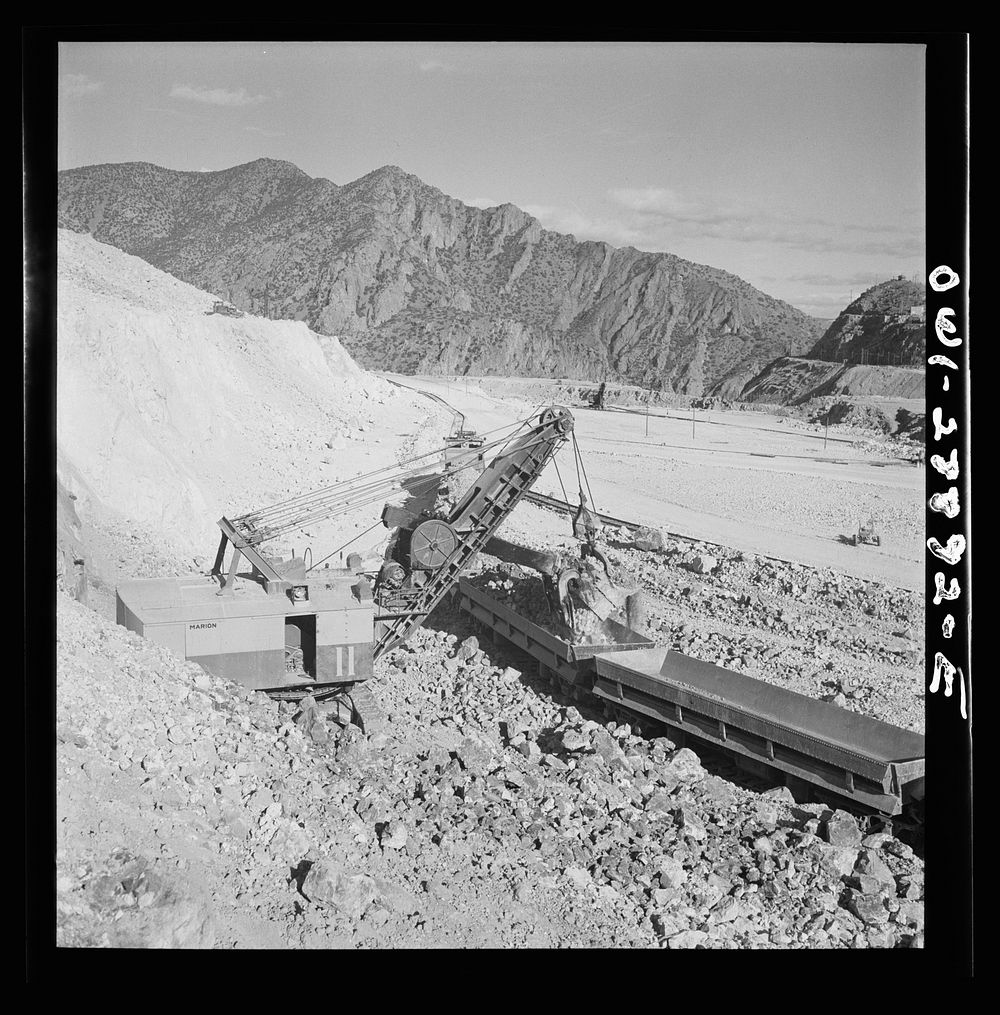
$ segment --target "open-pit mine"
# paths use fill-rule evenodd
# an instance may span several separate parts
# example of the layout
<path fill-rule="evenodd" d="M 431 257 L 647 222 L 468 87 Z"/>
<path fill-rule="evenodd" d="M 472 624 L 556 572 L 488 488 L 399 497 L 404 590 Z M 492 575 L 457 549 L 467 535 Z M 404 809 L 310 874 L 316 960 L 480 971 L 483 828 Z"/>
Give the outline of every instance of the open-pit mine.
<path fill-rule="evenodd" d="M 334 337 L 246 312 L 91 237 L 62 231 L 59 252 L 58 436 L 57 942 L 69 946 L 272 948 L 613 946 L 743 948 L 921 947 L 923 942 L 923 477 L 917 452 L 922 404 L 902 372 L 895 393 L 855 397 L 850 413 L 826 413 L 561 379 L 389 374 L 362 370 Z"/>

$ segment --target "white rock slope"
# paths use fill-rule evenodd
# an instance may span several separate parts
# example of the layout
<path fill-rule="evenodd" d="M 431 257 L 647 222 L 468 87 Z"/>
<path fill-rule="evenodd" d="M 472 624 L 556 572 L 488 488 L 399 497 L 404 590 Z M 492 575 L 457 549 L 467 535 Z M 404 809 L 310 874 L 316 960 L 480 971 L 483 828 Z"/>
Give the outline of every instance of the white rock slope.
<path fill-rule="evenodd" d="M 334 338 L 319 339 L 300 322 L 228 317 L 210 313 L 215 297 L 180 281 L 141 260 L 85 236 L 61 230 L 59 240 L 57 436 L 60 453 L 106 515 L 127 519 L 161 533 L 167 543 L 186 553 L 207 553 L 216 537 L 214 522 L 222 513 L 235 513 L 356 474 L 369 464 L 364 451 L 351 445 L 331 458 L 325 443 L 340 445 L 375 415 L 403 424 L 417 416 L 414 398 L 359 369 Z"/>

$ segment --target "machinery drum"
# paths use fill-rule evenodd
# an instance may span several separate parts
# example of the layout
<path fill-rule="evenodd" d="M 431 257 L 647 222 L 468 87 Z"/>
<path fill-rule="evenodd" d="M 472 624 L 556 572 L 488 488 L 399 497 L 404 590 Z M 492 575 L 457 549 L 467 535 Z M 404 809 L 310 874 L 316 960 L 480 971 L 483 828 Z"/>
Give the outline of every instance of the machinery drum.
<path fill-rule="evenodd" d="M 558 422 L 558 429 L 560 433 L 569 433 L 573 428 L 573 418 L 569 410 L 561 406 L 552 406 L 542 411 L 539 417 L 540 424 L 545 425 L 552 422 Z"/>
<path fill-rule="evenodd" d="M 410 541 L 410 551 L 411 565 L 414 569 L 427 570 L 435 570 L 444 564 L 459 545 L 459 537 L 451 525 L 441 519 L 430 519 L 421 523 L 413 530 Z"/>

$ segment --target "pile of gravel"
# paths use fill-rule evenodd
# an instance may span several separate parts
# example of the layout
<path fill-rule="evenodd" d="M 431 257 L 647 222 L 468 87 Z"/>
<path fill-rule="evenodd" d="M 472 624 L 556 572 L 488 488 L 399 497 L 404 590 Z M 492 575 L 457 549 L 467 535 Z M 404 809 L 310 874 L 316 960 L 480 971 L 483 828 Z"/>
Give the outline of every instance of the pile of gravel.
<path fill-rule="evenodd" d="M 882 836 L 864 838 L 851 816 L 793 803 L 783 790 L 762 796 L 706 773 L 694 752 L 591 717 L 548 693 L 493 646 L 424 628 L 379 664 L 371 688 L 391 720 L 388 733 L 373 738 L 332 724 L 317 710 L 284 705 L 221 681 L 60 595 L 58 638 L 58 939 L 61 944 L 190 947 L 542 946 L 804 947 L 921 945 L 922 863 L 902 842 Z"/>

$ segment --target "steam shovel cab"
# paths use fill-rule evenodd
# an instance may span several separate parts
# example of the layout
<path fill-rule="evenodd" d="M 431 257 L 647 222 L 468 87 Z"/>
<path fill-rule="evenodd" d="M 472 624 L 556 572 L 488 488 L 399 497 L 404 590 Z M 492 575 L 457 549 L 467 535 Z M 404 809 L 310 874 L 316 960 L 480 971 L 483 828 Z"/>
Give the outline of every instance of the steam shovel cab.
<path fill-rule="evenodd" d="M 211 673 L 257 690 L 276 690 L 319 685 L 349 684 L 371 678 L 373 660 L 372 641 L 374 602 L 368 582 L 351 573 L 297 584 L 299 599 L 287 594 L 269 594 L 254 582 L 243 583 L 228 596 L 219 596 L 219 583 L 211 577 L 196 575 L 184 578 L 140 579 L 120 584 L 116 596 L 117 623 L 199 665 Z"/>

